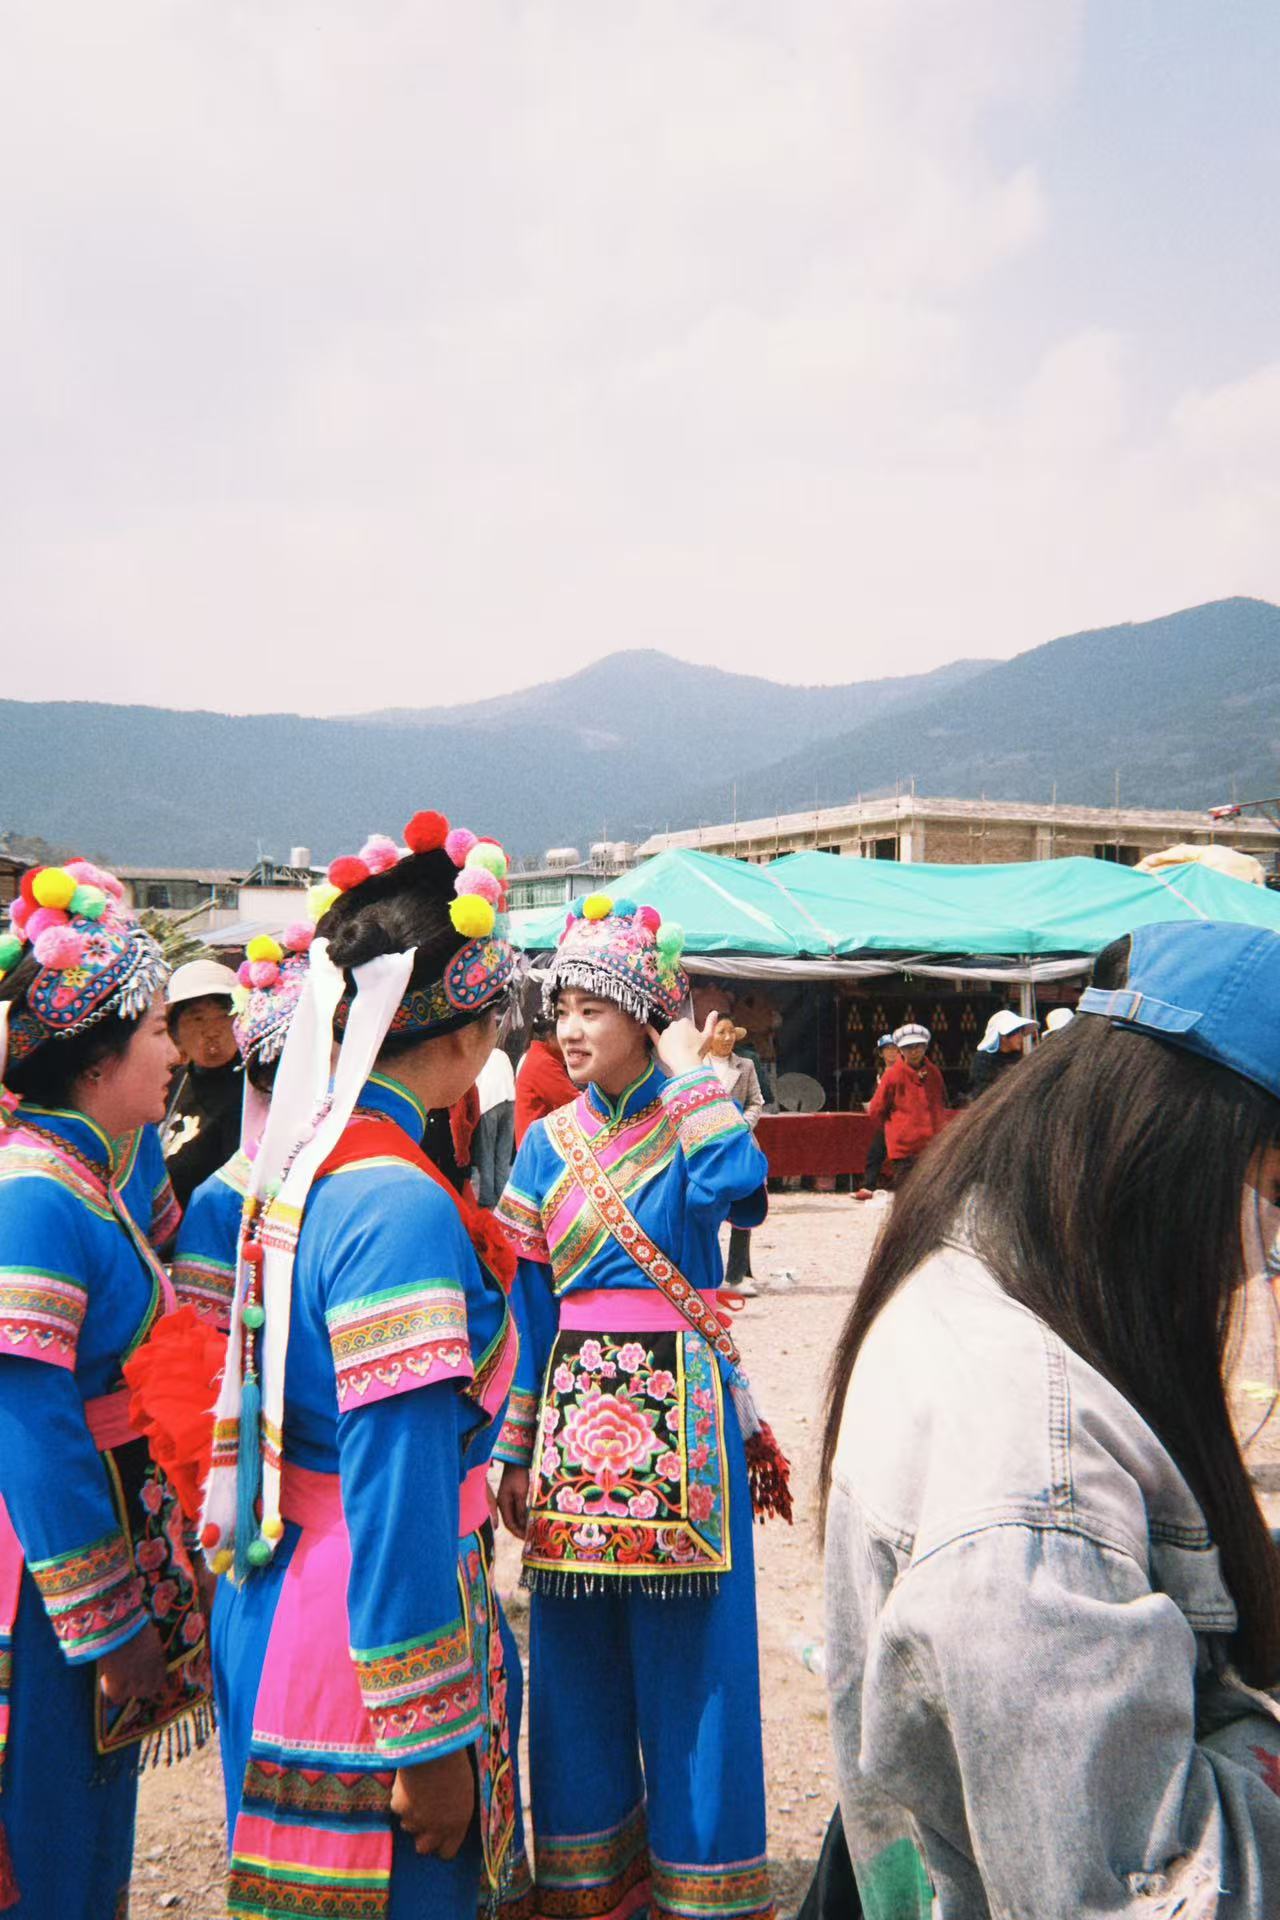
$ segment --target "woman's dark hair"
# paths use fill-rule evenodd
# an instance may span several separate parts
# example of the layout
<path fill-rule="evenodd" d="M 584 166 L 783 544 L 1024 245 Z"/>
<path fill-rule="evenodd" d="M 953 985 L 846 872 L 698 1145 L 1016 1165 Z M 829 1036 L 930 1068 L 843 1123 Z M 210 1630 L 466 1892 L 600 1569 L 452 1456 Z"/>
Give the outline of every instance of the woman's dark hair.
<path fill-rule="evenodd" d="M 47 1038 L 34 1052 L 17 1062 L 10 1061 L 4 1072 L 4 1085 L 21 1099 L 50 1108 L 66 1108 L 72 1105 L 76 1083 L 92 1068 L 124 1053 L 138 1029 L 138 1021 L 112 1014 L 71 1038 Z M 41 969 L 31 952 L 0 983 L 0 1002 L 21 1000 Z"/>
<path fill-rule="evenodd" d="M 381 955 L 417 948 L 409 988 L 429 985 L 440 979 L 451 957 L 468 942 L 453 926 L 450 916 L 458 867 L 442 849 L 407 857 L 337 899 L 318 924 L 317 933 L 327 940 L 330 959 L 346 973 L 348 988 L 354 990 L 353 970 Z M 421 1033 L 388 1035 L 379 1056 L 386 1059 L 423 1044 Z M 460 1027 L 493 1011 L 488 1005 L 476 1014 L 460 1017 L 455 1024 Z"/>
<path fill-rule="evenodd" d="M 1240 1617 L 1233 1650 L 1242 1672 L 1260 1687 L 1280 1682 L 1280 1559 L 1263 1522 L 1232 1425 L 1223 1374 L 1236 1290 L 1245 1277 L 1241 1221 L 1244 1192 L 1255 1156 L 1280 1138 L 1280 1102 L 1230 1070 L 1162 1041 L 1089 1015 L 1036 1051 L 947 1129 L 908 1177 L 837 1344 L 830 1371 L 820 1472 L 824 1516 L 846 1393 L 859 1352 L 878 1314 L 913 1271 L 961 1234 L 1008 1294 L 1032 1311 L 1135 1406 L 1171 1454 L 1202 1507 Z M 1125 977 L 1127 942 L 1103 956 L 1096 977 L 1118 985 Z"/>

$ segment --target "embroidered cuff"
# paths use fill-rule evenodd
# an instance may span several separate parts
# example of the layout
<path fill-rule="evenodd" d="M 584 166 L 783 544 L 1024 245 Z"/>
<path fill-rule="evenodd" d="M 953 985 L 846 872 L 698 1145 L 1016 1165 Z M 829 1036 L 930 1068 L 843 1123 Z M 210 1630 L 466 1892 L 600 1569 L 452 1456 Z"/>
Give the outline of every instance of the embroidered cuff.
<path fill-rule="evenodd" d="M 28 1565 L 66 1660 L 78 1664 L 97 1659 L 130 1639 L 145 1621 L 141 1584 L 134 1570 L 131 1554 L 123 1533 L 116 1531 L 83 1549 Z"/>
<path fill-rule="evenodd" d="M 494 1216 L 519 1257 L 550 1264 L 550 1256 L 540 1209 L 535 1202 L 509 1185 L 504 1191 L 494 1212 Z"/>
<path fill-rule="evenodd" d="M 361 1692 L 379 1751 L 398 1765 L 413 1765 L 475 1741 L 483 1726 L 480 1678 L 474 1667 L 466 1620 L 453 1623 L 436 1635 L 387 1648 L 350 1651 Z"/>
<path fill-rule="evenodd" d="M 234 1266 L 214 1258 L 184 1253 L 171 1266 L 171 1278 L 179 1301 L 192 1306 L 200 1317 L 223 1332 L 229 1331 L 236 1275 Z"/>
<path fill-rule="evenodd" d="M 329 1308 L 326 1316 L 336 1377 L 340 1413 L 445 1379 L 459 1384 L 471 1378 L 473 1372 L 464 1293 L 453 1284 L 425 1282 L 381 1291 Z"/>
<path fill-rule="evenodd" d="M 506 1464 L 527 1467 L 531 1465 L 537 1426 L 538 1396 L 514 1388 L 510 1395 L 507 1411 L 492 1457 Z"/>
<path fill-rule="evenodd" d="M 662 1090 L 661 1098 L 667 1113 L 677 1128 L 682 1149 L 688 1158 L 714 1140 L 729 1134 L 747 1130 L 741 1110 L 729 1097 L 711 1068 L 699 1067 L 668 1081 Z"/>
<path fill-rule="evenodd" d="M 0 1269 L 0 1351 L 24 1358 L 38 1360 L 68 1369 L 74 1369 L 79 1334 L 87 1304 L 87 1289 L 73 1278 L 52 1271 L 9 1267 Z"/>
<path fill-rule="evenodd" d="M 152 1222 L 149 1237 L 154 1247 L 164 1247 L 175 1235 L 182 1219 L 182 1211 L 167 1175 L 153 1197 Z"/>

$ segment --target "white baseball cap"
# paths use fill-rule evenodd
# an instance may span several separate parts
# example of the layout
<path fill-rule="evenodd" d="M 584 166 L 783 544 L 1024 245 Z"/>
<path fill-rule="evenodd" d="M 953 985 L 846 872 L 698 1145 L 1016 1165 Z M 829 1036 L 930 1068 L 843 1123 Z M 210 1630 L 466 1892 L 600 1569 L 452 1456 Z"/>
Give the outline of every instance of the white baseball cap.
<path fill-rule="evenodd" d="M 166 997 L 170 1009 L 182 1003 L 202 998 L 214 996 L 230 1000 L 237 985 L 237 976 L 231 968 L 211 959 L 197 959 L 179 966 L 169 978 Z"/>

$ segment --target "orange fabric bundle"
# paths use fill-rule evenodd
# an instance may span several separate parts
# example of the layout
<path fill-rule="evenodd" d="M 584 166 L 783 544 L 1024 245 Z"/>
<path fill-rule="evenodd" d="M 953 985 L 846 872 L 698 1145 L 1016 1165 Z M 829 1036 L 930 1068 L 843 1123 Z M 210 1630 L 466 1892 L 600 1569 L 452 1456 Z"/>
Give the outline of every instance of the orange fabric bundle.
<path fill-rule="evenodd" d="M 135 1428 L 146 1438 L 153 1459 L 171 1481 L 188 1521 L 198 1519 L 211 1458 L 217 1393 L 226 1358 L 227 1338 L 204 1321 L 189 1304 L 158 1320 L 144 1344 L 124 1363 L 123 1373 L 131 1393 L 130 1412 Z"/>

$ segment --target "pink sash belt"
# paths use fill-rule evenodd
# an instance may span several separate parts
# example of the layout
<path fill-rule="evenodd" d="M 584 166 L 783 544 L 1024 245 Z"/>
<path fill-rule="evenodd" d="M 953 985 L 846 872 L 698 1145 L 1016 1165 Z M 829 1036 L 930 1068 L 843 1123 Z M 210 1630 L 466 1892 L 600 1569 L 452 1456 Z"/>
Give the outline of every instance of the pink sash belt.
<path fill-rule="evenodd" d="M 340 1480 L 338 1474 L 306 1469 L 286 1461 L 282 1481 L 282 1513 L 284 1518 L 304 1528 L 320 1532 L 329 1532 L 343 1520 Z M 479 1529 L 489 1518 L 486 1466 L 478 1466 L 469 1471 L 460 1488 L 459 1538 L 464 1538 Z"/>
<path fill-rule="evenodd" d="M 115 1392 L 88 1400 L 84 1404 L 85 1418 L 95 1445 L 101 1451 L 122 1446 L 141 1437 L 130 1418 L 130 1393 L 126 1387 Z"/>
<path fill-rule="evenodd" d="M 689 1330 L 689 1323 L 655 1286 L 634 1289 L 588 1289 L 571 1293 L 561 1298 L 559 1322 L 561 1329 L 612 1332 Z M 716 1312 L 717 1298 L 715 1291 L 701 1291 L 700 1297 L 712 1312 Z"/>

